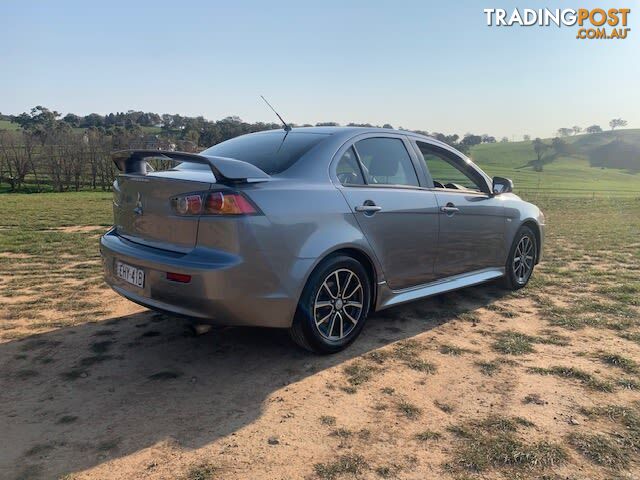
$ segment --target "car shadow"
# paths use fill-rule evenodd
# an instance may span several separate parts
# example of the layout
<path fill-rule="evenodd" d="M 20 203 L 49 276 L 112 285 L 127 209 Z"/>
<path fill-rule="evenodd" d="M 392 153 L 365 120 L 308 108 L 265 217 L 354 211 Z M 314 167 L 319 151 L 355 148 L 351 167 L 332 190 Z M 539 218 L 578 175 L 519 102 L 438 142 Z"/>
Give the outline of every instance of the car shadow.
<path fill-rule="evenodd" d="M 386 345 L 428 331 L 453 320 L 468 321 L 463 314 L 488 305 L 506 294 L 496 286 L 488 284 L 389 309 L 372 315 L 358 340 L 345 351 L 329 356 L 320 356 L 305 352 L 294 346 L 284 331 L 266 329 L 222 328 L 196 337 L 182 320 L 150 311 L 113 319 L 66 328 L 0 345 L 0 428 L 4 445 L 0 454 L 0 478 L 49 478 L 89 468 L 111 459 L 125 456 L 168 439 L 185 448 L 198 448 L 230 434 L 251 423 L 260 416 L 265 401 L 271 394 L 287 385 Z"/>

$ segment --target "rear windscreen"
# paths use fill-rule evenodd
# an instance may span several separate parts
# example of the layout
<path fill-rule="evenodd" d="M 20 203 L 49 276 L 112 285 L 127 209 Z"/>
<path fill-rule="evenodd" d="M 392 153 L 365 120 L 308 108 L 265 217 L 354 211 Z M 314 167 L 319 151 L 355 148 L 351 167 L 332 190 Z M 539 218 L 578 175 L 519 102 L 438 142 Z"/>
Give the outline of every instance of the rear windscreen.
<path fill-rule="evenodd" d="M 287 132 L 283 131 L 264 134 L 240 136 L 220 143 L 201 152 L 204 155 L 225 157 L 240 160 L 252 164 L 268 174 L 275 174 L 283 172 L 290 167 L 308 151 L 328 136 L 324 134 Z M 194 167 L 183 164 L 188 168 Z"/>

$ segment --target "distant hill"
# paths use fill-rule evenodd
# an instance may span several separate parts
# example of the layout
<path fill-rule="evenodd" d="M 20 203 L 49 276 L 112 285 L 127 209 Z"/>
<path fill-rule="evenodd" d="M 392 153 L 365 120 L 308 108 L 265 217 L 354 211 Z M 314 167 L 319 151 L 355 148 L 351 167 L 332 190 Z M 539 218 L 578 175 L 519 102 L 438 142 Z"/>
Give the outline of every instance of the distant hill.
<path fill-rule="evenodd" d="M 541 172 L 536 172 L 532 166 L 536 156 L 531 142 L 514 142 L 476 145 L 471 149 L 470 157 L 489 174 L 513 178 L 516 191 L 523 192 L 537 190 L 547 193 L 573 195 L 606 194 L 640 197 L 640 128 L 593 134 L 586 134 L 563 138 L 567 145 L 566 153 L 559 155 L 550 150 Z M 551 144 L 551 139 L 545 139 L 546 143 Z"/>
<path fill-rule="evenodd" d="M 587 153 L 590 160 L 591 165 L 597 167 L 615 168 L 626 169 L 633 172 L 640 171 L 640 146 L 626 142 L 620 139 L 616 139 L 606 144 L 593 149 Z"/>
<path fill-rule="evenodd" d="M 17 130 L 20 128 L 18 124 L 12 123 L 11 121 L 7 120 L 0 119 L 0 130 L 4 130 L 13 131 Z"/>

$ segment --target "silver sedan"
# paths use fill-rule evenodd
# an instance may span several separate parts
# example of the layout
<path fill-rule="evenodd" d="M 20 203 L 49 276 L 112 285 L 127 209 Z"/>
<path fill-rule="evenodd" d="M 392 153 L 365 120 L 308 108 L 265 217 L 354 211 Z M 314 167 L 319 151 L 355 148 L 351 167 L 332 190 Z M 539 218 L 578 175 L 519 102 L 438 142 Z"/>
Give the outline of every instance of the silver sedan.
<path fill-rule="evenodd" d="M 512 181 L 498 177 L 491 178 L 458 151 L 435 139 L 409 132 L 370 128 L 315 127 L 261 132 L 228 140 L 197 154 L 135 150 L 114 153 L 113 158 L 120 171 L 114 185 L 114 227 L 100 239 L 106 280 L 117 293 L 141 305 L 207 323 L 287 328 L 298 345 L 317 352 L 330 353 L 343 349 L 360 334 L 369 313 L 402 303 L 497 279 L 510 289 L 525 287 L 541 257 L 544 237 L 544 217 L 541 210 L 512 193 Z M 163 165 L 167 168 L 154 170 L 150 165 Z"/>

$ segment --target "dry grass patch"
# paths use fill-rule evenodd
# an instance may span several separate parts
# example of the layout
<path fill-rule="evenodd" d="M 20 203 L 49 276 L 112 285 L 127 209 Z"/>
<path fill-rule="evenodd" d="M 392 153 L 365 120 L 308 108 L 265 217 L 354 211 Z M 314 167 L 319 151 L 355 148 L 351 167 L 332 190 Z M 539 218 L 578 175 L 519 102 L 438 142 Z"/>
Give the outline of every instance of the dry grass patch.
<path fill-rule="evenodd" d="M 454 345 L 448 344 L 441 344 L 439 348 L 439 352 L 444 355 L 459 356 L 465 353 L 471 353 L 472 351 L 464 348 L 458 347 Z"/>
<path fill-rule="evenodd" d="M 632 359 L 619 354 L 609 353 L 601 353 L 599 356 L 600 360 L 607 365 L 619 368 L 628 373 L 633 374 L 638 373 L 639 370 L 637 362 Z"/>
<path fill-rule="evenodd" d="M 500 362 L 496 360 L 492 361 L 478 361 L 474 363 L 480 370 L 483 375 L 488 376 L 492 376 L 500 371 Z"/>
<path fill-rule="evenodd" d="M 434 431 L 429 430 L 425 430 L 415 434 L 414 438 L 418 441 L 420 442 L 435 441 L 439 440 L 442 438 L 442 434 L 439 433 Z"/>
<path fill-rule="evenodd" d="M 564 448 L 559 444 L 547 441 L 527 442 L 520 431 L 524 428 L 529 428 L 533 425 L 525 419 L 491 416 L 482 420 L 470 422 L 450 428 L 452 432 L 457 438 L 457 444 L 454 451 L 453 459 L 448 465 L 451 470 L 456 471 L 483 472 L 490 469 L 525 469 L 543 471 L 548 468 L 564 463 L 568 457 Z"/>
<path fill-rule="evenodd" d="M 416 405 L 406 400 L 400 400 L 397 404 L 397 409 L 400 414 L 406 418 L 410 420 L 415 420 L 419 418 L 422 414 L 422 409 Z"/>
<path fill-rule="evenodd" d="M 629 457 L 627 452 L 615 441 L 609 437 L 602 434 L 586 434 L 573 432 L 568 437 L 568 442 L 574 449 L 593 462 L 599 465 L 615 469 L 627 468 L 629 462 Z"/>
<path fill-rule="evenodd" d="M 344 367 L 343 371 L 347 378 L 347 382 L 354 387 L 361 385 L 371 379 L 373 374 L 376 370 L 375 366 L 370 365 L 365 362 L 359 361 L 355 361 Z"/>
<path fill-rule="evenodd" d="M 361 455 L 349 453 L 351 454 L 340 455 L 336 460 L 325 463 L 318 463 L 314 465 L 315 475 L 322 480 L 334 480 L 340 476 L 347 475 L 359 475 L 369 468 L 368 464 Z"/>
<path fill-rule="evenodd" d="M 182 480 L 213 480 L 219 478 L 218 474 L 220 470 L 219 467 L 207 462 L 201 463 L 191 466 L 181 479 Z"/>
<path fill-rule="evenodd" d="M 495 342 L 493 343 L 492 348 L 497 352 L 510 355 L 521 355 L 534 352 L 533 344 L 536 338 L 516 331 L 509 330 L 498 334 Z"/>
<path fill-rule="evenodd" d="M 574 367 L 558 366 L 553 366 L 549 368 L 533 367 L 526 370 L 530 373 L 542 375 L 553 375 L 558 377 L 578 380 L 584 385 L 595 390 L 606 392 L 613 392 L 613 385 L 609 382 L 598 379 L 591 374 L 587 372 Z"/>

